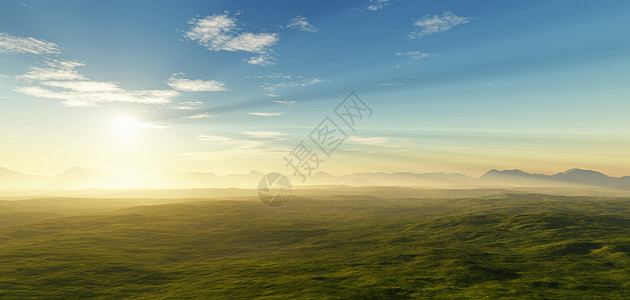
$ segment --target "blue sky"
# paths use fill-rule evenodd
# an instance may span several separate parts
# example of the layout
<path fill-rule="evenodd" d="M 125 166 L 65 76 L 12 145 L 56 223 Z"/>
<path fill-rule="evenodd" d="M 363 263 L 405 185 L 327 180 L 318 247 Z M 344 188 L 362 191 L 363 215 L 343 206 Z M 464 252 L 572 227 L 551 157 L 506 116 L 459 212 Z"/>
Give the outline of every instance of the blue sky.
<path fill-rule="evenodd" d="M 340 174 L 368 171 L 461 172 L 476 176 L 492 168 L 519 168 L 535 172 L 552 173 L 574 167 L 597 169 L 613 175 L 629 174 L 630 126 L 628 95 L 630 39 L 627 28 L 629 1 L 359 1 L 2 1 L 0 11 L 0 136 L 9 144 L 0 151 L 0 166 L 27 172 L 53 173 L 75 165 L 139 174 L 169 170 L 213 171 L 219 173 L 286 170 L 281 158 L 307 135 L 349 92 L 354 91 L 375 111 L 320 170 Z"/>

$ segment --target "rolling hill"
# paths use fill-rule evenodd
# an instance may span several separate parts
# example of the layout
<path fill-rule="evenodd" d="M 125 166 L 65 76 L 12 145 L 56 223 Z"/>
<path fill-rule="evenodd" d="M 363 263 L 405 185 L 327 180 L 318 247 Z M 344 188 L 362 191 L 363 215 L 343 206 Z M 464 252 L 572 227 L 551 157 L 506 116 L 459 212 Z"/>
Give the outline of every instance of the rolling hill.
<path fill-rule="evenodd" d="M 268 209 L 253 201 L 204 201 L 128 207 L 109 213 L 55 217 L 0 229 L 0 297 L 7 299 L 40 298 L 53 299 L 84 298 L 142 298 L 161 299 L 184 298 L 206 299 L 281 298 L 308 299 L 369 298 L 392 299 L 420 298 L 477 299 L 481 298 L 578 299 L 622 299 L 630 297 L 630 199 L 505 194 L 475 198 L 443 199 L 398 198 L 386 199 L 371 196 L 298 198 L 279 209 Z"/>

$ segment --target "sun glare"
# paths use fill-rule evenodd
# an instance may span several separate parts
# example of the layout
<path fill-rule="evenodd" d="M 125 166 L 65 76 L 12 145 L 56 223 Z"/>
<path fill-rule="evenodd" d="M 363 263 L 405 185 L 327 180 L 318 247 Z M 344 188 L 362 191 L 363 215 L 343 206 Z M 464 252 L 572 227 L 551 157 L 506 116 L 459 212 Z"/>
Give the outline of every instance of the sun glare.
<path fill-rule="evenodd" d="M 115 120 L 114 124 L 116 133 L 121 137 L 125 138 L 129 138 L 134 136 L 137 132 L 140 126 L 139 125 L 140 123 L 128 117 L 119 117 Z"/>

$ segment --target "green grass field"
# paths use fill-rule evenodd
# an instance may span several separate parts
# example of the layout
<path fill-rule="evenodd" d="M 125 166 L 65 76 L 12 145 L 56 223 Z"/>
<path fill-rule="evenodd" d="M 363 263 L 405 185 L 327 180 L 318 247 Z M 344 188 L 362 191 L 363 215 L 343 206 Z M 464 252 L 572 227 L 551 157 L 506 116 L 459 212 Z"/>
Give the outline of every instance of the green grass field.
<path fill-rule="evenodd" d="M 130 298 L 137 299 L 215 298 L 320 299 L 397 299 L 414 298 L 455 299 L 630 299 L 630 198 L 567 197 L 530 194 L 504 194 L 474 198 L 440 199 L 399 198 L 387 199 L 356 195 L 316 197 L 296 197 L 286 206 L 276 209 L 266 208 L 256 201 L 216 200 L 192 200 L 175 203 L 143 205 L 105 210 L 100 204 L 65 214 L 63 209 L 51 209 L 69 201 L 104 202 L 108 200 L 66 199 L 32 200 L 39 205 L 27 205 L 29 200 L 1 202 L 2 217 L 18 214 L 22 219 L 0 221 L 0 299 Z"/>

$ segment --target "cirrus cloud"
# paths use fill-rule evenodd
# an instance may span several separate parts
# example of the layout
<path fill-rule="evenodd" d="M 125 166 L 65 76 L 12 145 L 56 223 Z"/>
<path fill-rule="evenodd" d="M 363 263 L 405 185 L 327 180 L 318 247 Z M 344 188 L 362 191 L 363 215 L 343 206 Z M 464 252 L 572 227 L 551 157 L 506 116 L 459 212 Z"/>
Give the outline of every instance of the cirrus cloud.
<path fill-rule="evenodd" d="M 16 87 L 15 91 L 35 97 L 61 100 L 63 105 L 69 107 L 95 107 L 102 103 L 116 102 L 150 104 L 163 104 L 171 102 L 173 98 L 179 96 L 179 92 L 172 90 L 126 90 L 122 88 L 115 82 L 104 82 L 91 80 L 74 69 L 85 64 L 72 61 L 53 60 L 45 62 L 45 67 L 32 67 L 30 71 L 25 74 L 16 76 L 16 79 L 21 79 L 31 84 L 30 86 Z"/>
<path fill-rule="evenodd" d="M 281 112 L 249 112 L 250 115 L 265 117 L 279 116 L 285 113 Z"/>
<path fill-rule="evenodd" d="M 290 21 L 289 22 L 286 27 L 290 29 L 294 29 L 302 31 L 311 32 L 315 32 L 319 31 L 319 29 L 310 23 L 309 23 L 307 18 L 302 16 L 298 15 Z"/>
<path fill-rule="evenodd" d="M 239 51 L 260 54 L 267 54 L 272 46 L 276 44 L 279 40 L 278 34 L 274 33 L 259 33 L 243 32 L 238 28 L 237 19 L 228 15 L 228 13 L 217 14 L 200 18 L 196 18 L 189 21 L 191 28 L 183 35 L 188 39 L 195 42 L 209 50 L 214 51 L 228 51 L 235 52 Z M 263 62 L 270 61 L 265 56 L 256 56 L 247 61 L 249 64 L 267 65 Z"/>
<path fill-rule="evenodd" d="M 215 117 L 215 116 L 210 114 L 206 112 L 207 113 L 202 113 L 189 116 L 188 116 L 185 118 L 192 119 L 201 119 Z"/>
<path fill-rule="evenodd" d="M 369 10 L 374 11 L 382 9 L 382 8 L 388 4 L 389 0 L 370 0 L 370 5 L 366 8 Z"/>
<path fill-rule="evenodd" d="M 448 10 L 441 15 L 427 15 L 420 19 L 414 22 L 413 25 L 420 27 L 420 29 L 409 34 L 409 38 L 413 39 L 417 38 L 421 38 L 428 35 L 440 32 L 445 32 L 456 26 L 468 23 L 470 22 L 471 18 L 457 16 Z"/>
<path fill-rule="evenodd" d="M 192 80 L 192 79 L 183 78 L 184 74 L 175 74 L 168 80 L 167 84 L 172 88 L 179 91 L 193 92 L 204 91 L 223 91 L 227 90 L 224 83 L 213 80 L 206 81 L 199 79 Z"/>
<path fill-rule="evenodd" d="M 292 100 L 272 100 L 272 102 L 282 104 L 288 105 L 292 105 L 296 103 L 296 101 Z"/>
<path fill-rule="evenodd" d="M 0 32 L 0 53 L 17 54 L 32 54 L 36 55 L 49 54 L 60 54 L 61 52 L 57 44 L 41 40 L 31 37 L 19 37 Z"/>

